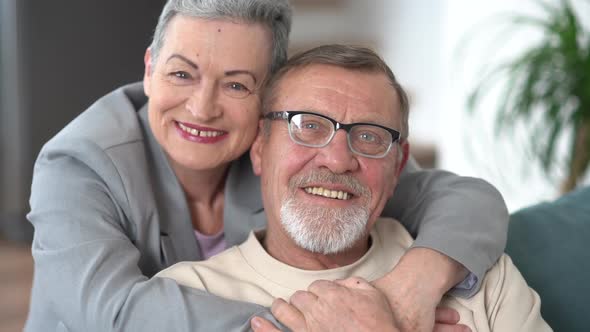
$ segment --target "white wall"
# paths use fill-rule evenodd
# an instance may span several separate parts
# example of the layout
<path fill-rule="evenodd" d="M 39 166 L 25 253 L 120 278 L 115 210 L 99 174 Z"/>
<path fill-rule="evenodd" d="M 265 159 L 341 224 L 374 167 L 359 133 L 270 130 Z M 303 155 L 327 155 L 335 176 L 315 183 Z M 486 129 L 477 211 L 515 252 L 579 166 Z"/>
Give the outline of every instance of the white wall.
<path fill-rule="evenodd" d="M 524 47 L 539 36 L 530 31 L 520 35 L 509 34 L 495 40 L 487 35 L 497 35 L 498 31 L 493 25 L 484 22 L 498 21 L 490 18 L 504 11 L 510 12 L 521 11 L 529 13 L 534 11 L 529 2 L 499 1 L 446 1 L 445 32 L 441 37 L 444 41 L 444 57 L 445 71 L 444 80 L 447 98 L 444 102 L 449 114 L 442 119 L 441 126 L 448 128 L 446 137 L 439 145 L 442 157 L 441 167 L 463 174 L 483 177 L 495 185 L 502 192 L 510 211 L 542 200 L 553 199 L 558 193 L 557 185 L 560 179 L 549 180 L 545 177 L 535 161 L 528 156 L 525 148 L 527 128 L 519 126 L 511 136 L 509 132 L 502 131 L 500 135 L 496 134 L 494 125 L 495 101 L 499 99 L 497 93 L 493 91 L 490 98 L 478 108 L 477 113 L 470 115 L 465 111 L 465 102 L 468 93 L 480 76 L 482 67 L 517 54 Z"/>
<path fill-rule="evenodd" d="M 383 1 L 382 20 L 380 32 L 383 36 L 382 41 L 382 54 L 400 81 L 410 94 L 411 104 L 410 137 L 413 142 L 437 143 L 442 134 L 439 124 L 442 113 L 441 102 L 444 96 L 442 88 L 443 84 L 442 40 L 439 36 L 442 32 L 442 20 L 443 2 L 428 0 L 415 0 L 411 1 Z"/>
<path fill-rule="evenodd" d="M 291 37 L 291 45 L 306 45 L 331 42 L 340 42 L 375 41 L 382 36 L 378 31 L 378 25 L 381 21 L 377 17 L 381 7 L 381 2 L 388 2 L 385 0 L 369 0 L 365 1 L 353 0 L 341 0 L 338 5 L 332 6 L 296 6 L 294 9 L 294 16 Z"/>

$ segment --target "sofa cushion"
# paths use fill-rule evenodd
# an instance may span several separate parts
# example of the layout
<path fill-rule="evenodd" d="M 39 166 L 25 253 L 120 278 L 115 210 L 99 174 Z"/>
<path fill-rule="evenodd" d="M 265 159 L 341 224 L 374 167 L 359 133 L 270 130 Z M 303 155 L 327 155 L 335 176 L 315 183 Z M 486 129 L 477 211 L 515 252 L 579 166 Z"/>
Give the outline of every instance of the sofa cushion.
<path fill-rule="evenodd" d="M 510 221 L 506 251 L 511 257 L 531 287 L 537 291 L 541 298 L 541 311 L 544 318 L 555 331 L 590 331 L 590 314 L 588 301 L 590 297 L 590 187 L 586 187 L 563 196 L 555 201 L 540 204 L 520 210 L 513 214 Z"/>

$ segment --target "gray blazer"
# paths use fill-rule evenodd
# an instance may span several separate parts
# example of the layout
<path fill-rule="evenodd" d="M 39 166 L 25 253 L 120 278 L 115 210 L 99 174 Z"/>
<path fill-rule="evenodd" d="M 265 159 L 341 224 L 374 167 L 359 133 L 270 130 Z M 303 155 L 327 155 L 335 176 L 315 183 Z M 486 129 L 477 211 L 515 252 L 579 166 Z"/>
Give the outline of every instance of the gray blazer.
<path fill-rule="evenodd" d="M 249 317 L 257 314 L 269 317 L 268 309 L 256 305 L 226 300 L 200 291 L 179 286 L 172 279 L 150 278 L 158 271 L 180 261 L 201 259 L 184 194 L 163 152 L 151 133 L 147 120 L 147 99 L 139 82 L 119 89 L 102 98 L 75 119 L 43 147 L 35 164 L 28 218 L 35 228 L 32 250 L 35 266 L 30 312 L 25 331 L 224 331 L 249 329 Z M 394 200 L 388 203 L 384 214 L 400 219 L 413 234 L 419 231 L 415 245 L 437 249 L 462 263 L 480 279 L 504 249 L 508 216 L 503 200 L 497 191 L 484 181 L 461 177 L 443 171 L 421 171 L 410 165 L 400 181 Z M 224 227 L 227 245 L 244 242 L 250 229 L 264 227 L 265 223 L 258 180 L 252 173 L 247 154 L 231 165 L 225 189 Z"/>

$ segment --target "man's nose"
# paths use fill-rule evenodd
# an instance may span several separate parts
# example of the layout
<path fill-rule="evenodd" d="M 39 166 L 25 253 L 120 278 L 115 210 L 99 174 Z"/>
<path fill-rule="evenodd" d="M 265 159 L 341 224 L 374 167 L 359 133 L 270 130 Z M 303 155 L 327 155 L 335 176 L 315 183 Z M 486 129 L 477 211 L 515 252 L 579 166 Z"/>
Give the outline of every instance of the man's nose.
<path fill-rule="evenodd" d="M 349 149 L 347 138 L 347 133 L 343 130 L 337 130 L 331 142 L 326 146 L 320 149 L 317 156 L 319 165 L 327 168 L 337 174 L 356 171 L 359 166 L 357 156 Z"/>
<path fill-rule="evenodd" d="M 186 108 L 197 120 L 204 121 L 208 121 L 220 117 L 222 114 L 222 110 L 218 102 L 217 90 L 215 85 L 211 82 L 200 82 L 189 97 L 186 103 Z"/>

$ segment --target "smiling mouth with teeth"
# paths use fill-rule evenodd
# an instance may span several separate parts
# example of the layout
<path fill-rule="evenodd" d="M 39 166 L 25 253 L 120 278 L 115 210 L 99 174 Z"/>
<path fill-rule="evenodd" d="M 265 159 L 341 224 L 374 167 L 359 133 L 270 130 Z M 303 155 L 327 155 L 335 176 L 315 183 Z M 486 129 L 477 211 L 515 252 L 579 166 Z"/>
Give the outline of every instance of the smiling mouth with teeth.
<path fill-rule="evenodd" d="M 303 189 L 309 194 L 321 196 L 328 198 L 336 199 L 341 200 L 346 200 L 351 199 L 353 195 L 346 192 L 336 190 L 332 190 L 319 187 L 307 187 Z"/>
<path fill-rule="evenodd" d="M 179 122 L 177 122 L 178 126 L 185 132 L 194 136 L 205 137 L 217 137 L 223 135 L 223 132 L 217 131 L 203 131 L 188 127 Z"/>

